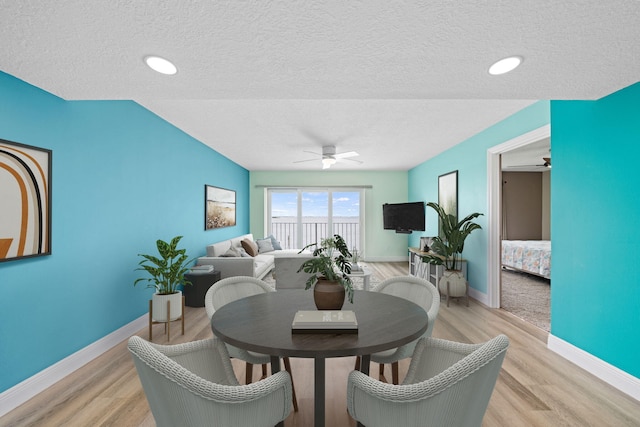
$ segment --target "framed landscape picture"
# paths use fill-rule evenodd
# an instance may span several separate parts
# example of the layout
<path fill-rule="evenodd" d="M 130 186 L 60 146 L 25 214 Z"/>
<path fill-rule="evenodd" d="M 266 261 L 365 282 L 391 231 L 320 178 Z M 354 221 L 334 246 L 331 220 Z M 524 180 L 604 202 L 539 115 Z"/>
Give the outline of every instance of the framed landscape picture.
<path fill-rule="evenodd" d="M 235 191 L 208 185 L 205 185 L 205 230 L 227 227 L 236 225 L 236 193 Z"/>
<path fill-rule="evenodd" d="M 51 176 L 52 154 L 51 150 L 36 147 L 0 139 L 0 262 L 23 258 L 47 255 L 51 255 Z"/>
<path fill-rule="evenodd" d="M 454 215 L 457 222 L 458 214 L 457 194 L 458 186 L 458 171 L 453 171 L 446 174 L 440 175 L 438 179 L 438 203 L 445 213 Z M 442 230 L 442 225 L 439 219 L 438 233 L 439 237 L 443 237 Z"/>

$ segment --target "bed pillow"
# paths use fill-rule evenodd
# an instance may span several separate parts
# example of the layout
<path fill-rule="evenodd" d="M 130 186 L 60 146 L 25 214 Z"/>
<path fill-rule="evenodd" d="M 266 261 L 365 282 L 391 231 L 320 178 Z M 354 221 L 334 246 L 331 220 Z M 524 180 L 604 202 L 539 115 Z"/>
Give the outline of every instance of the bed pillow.
<path fill-rule="evenodd" d="M 250 256 L 255 257 L 259 252 L 258 245 L 254 242 L 248 239 L 244 239 L 241 241 L 241 245 Z"/>
<path fill-rule="evenodd" d="M 270 238 L 267 238 L 263 239 L 259 239 L 255 241 L 258 246 L 259 253 L 263 253 L 270 252 L 274 251 L 274 247 Z"/>

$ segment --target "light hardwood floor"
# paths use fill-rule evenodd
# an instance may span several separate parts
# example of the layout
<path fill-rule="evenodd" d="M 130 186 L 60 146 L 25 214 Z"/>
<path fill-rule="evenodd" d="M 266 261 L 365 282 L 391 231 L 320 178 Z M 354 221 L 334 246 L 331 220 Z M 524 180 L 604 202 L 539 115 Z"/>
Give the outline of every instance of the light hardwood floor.
<path fill-rule="evenodd" d="M 442 304 L 432 336 L 462 342 L 480 343 L 500 333 L 506 334 L 512 340 L 503 365 L 482 426 L 640 426 L 640 403 L 577 367 L 546 348 L 547 333 L 502 310 L 489 309 L 472 300 L 470 307 L 453 302 L 449 308 Z M 155 426 L 126 344 L 122 343 L 0 419 L 1 426 Z M 327 359 L 326 424 L 333 427 L 356 426 L 346 411 L 346 377 L 354 365 L 354 358 Z M 300 410 L 290 415 L 285 422 L 286 427 L 313 426 L 313 367 L 311 359 L 291 359 L 293 374 Z M 208 338 L 212 335 L 204 308 L 186 308 L 186 335 L 173 335 L 172 343 Z M 368 263 L 379 279 L 407 274 L 407 263 Z M 155 325 L 153 342 L 166 343 L 162 325 Z M 244 364 L 233 360 L 238 379 L 244 378 Z M 400 363 L 400 378 L 407 372 L 408 360 Z M 144 329 L 137 333 L 146 339 L 148 330 Z M 253 369 L 257 380 L 260 369 Z M 370 372 L 377 373 L 375 363 Z"/>

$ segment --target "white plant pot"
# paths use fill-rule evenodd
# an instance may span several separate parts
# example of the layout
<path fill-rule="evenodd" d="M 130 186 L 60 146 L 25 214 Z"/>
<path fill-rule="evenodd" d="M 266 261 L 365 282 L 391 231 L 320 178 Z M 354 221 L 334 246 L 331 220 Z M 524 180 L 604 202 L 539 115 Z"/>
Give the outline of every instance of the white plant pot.
<path fill-rule="evenodd" d="M 461 297 L 466 296 L 466 280 L 464 276 L 460 270 L 445 270 L 439 281 L 440 293 L 452 297 Z M 446 290 L 448 285 L 448 291 Z"/>
<path fill-rule="evenodd" d="M 167 322 L 168 320 L 173 321 L 179 319 L 182 315 L 182 292 L 177 290 L 177 293 L 167 295 L 153 294 L 152 299 L 152 320 L 158 322 Z M 168 319 L 167 306 L 168 301 L 170 305 L 170 319 Z"/>

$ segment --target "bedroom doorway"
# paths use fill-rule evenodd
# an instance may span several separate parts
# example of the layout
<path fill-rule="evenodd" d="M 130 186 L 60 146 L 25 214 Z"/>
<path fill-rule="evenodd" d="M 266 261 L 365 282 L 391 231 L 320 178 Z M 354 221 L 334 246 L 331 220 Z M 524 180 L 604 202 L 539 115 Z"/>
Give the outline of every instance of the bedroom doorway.
<path fill-rule="evenodd" d="M 508 152 L 501 154 L 502 185 L 501 190 L 501 261 L 502 265 L 500 293 L 501 299 L 500 307 L 522 319 L 548 332 L 550 328 L 550 271 L 551 249 L 550 220 L 550 192 L 551 172 L 550 139 L 546 138 Z"/>
<path fill-rule="evenodd" d="M 548 332 L 550 328 L 549 315 L 549 280 L 543 277 L 549 272 L 534 270 L 533 266 L 541 264 L 534 261 L 525 264 L 513 263 L 514 268 L 502 269 L 502 239 L 511 235 L 513 240 L 529 241 L 531 246 L 538 246 L 543 239 L 550 241 L 548 182 L 540 184 L 542 174 L 547 168 L 542 157 L 551 157 L 547 154 L 550 147 L 550 127 L 548 125 L 494 147 L 488 149 L 489 241 L 489 258 L 487 302 L 490 307 L 502 308 Z M 538 192 L 545 191 L 544 203 L 537 194 L 531 196 L 535 201 L 517 197 L 524 191 L 517 185 L 533 185 L 518 183 L 529 179 L 537 182 Z M 508 206 L 503 197 L 510 190 L 516 197 L 516 201 L 511 201 L 512 211 L 511 219 L 506 218 Z M 533 253 L 539 249 L 527 248 L 528 253 Z M 509 178 L 507 184 L 511 187 L 505 188 L 505 176 Z M 545 179 L 550 180 L 550 173 L 547 173 Z M 533 216 L 530 211 L 539 211 Z M 543 184 L 547 190 L 540 190 Z"/>

